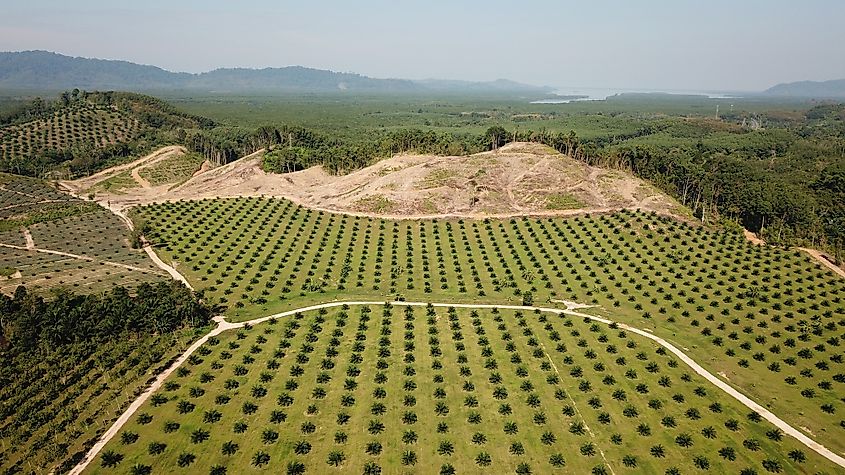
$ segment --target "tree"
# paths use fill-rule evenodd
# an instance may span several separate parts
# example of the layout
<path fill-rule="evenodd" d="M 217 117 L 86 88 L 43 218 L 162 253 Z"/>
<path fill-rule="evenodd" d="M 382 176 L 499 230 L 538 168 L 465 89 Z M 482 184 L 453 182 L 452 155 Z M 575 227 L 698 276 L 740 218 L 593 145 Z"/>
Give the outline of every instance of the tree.
<path fill-rule="evenodd" d="M 306 468 L 303 462 L 297 461 L 292 461 L 287 464 L 286 471 L 286 475 L 304 475 L 306 472 Z"/>
<path fill-rule="evenodd" d="M 183 452 L 178 456 L 177 461 L 178 466 L 183 468 L 188 466 L 192 464 L 196 460 L 196 456 L 191 453 Z"/>
<path fill-rule="evenodd" d="M 231 440 L 223 443 L 221 450 L 222 454 L 228 456 L 234 455 L 239 450 L 239 445 Z"/>
<path fill-rule="evenodd" d="M 565 459 L 562 454 L 558 453 L 554 453 L 556 454 L 551 455 L 549 461 L 549 462 L 553 467 L 558 468 L 564 467 L 566 464 Z"/>
<path fill-rule="evenodd" d="M 102 466 L 107 468 L 116 466 L 123 460 L 124 456 L 121 454 L 117 453 L 112 450 L 109 450 L 101 454 L 101 462 Z"/>
<path fill-rule="evenodd" d="M 253 456 L 251 460 L 252 465 L 258 467 L 262 467 L 268 464 L 270 460 L 270 456 L 268 453 L 261 451 L 257 451 Z"/>
<path fill-rule="evenodd" d="M 327 464 L 332 465 L 330 466 L 338 467 L 343 464 L 346 459 L 345 454 L 341 451 L 334 450 L 336 451 L 330 451 L 327 457 Z"/>
<path fill-rule="evenodd" d="M 496 150 L 500 147 L 506 144 L 508 139 L 508 132 L 503 127 L 499 126 L 492 126 L 485 131 L 485 136 L 489 145 L 491 150 Z"/>
<path fill-rule="evenodd" d="M 533 304 L 533 296 L 531 292 L 523 292 L 522 297 L 522 305 L 525 306 L 532 306 Z"/>

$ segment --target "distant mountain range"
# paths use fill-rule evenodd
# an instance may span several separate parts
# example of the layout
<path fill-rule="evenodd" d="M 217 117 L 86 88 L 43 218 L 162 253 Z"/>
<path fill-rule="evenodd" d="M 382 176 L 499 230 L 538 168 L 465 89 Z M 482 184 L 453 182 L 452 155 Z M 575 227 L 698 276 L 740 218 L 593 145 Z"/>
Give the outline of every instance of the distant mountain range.
<path fill-rule="evenodd" d="M 532 86 L 503 79 L 486 82 L 476 82 L 432 79 L 419 81 L 400 79 L 378 79 L 351 73 L 345 73 L 295 66 L 262 69 L 224 68 L 196 74 L 180 72 L 171 72 L 155 66 L 141 65 L 125 61 L 72 57 L 45 51 L 25 51 L 21 52 L 0 52 L 0 89 L 15 89 L 57 91 L 76 88 L 90 90 L 160 91 L 173 90 L 226 93 L 254 92 L 269 93 L 319 93 L 348 91 L 355 93 L 423 93 L 429 92 L 452 93 L 513 93 L 541 95 L 551 93 L 553 88 Z"/>
<path fill-rule="evenodd" d="M 763 92 L 763 94 L 769 96 L 823 99 L 841 99 L 845 98 L 845 79 L 837 79 L 839 80 L 817 81 L 803 81 L 779 84 L 772 87 Z"/>

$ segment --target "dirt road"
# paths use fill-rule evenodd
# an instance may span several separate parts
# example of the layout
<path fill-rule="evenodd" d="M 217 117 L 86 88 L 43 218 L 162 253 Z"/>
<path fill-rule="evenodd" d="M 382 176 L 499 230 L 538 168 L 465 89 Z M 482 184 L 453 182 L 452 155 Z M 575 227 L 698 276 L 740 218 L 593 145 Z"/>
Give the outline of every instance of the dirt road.
<path fill-rule="evenodd" d="M 60 184 L 78 194 L 83 192 L 91 188 L 97 184 L 127 170 L 133 170 L 139 168 L 143 168 L 178 153 L 186 153 L 186 149 L 181 146 L 168 146 L 159 149 L 145 156 L 131 162 L 106 169 L 87 177 L 71 181 L 62 181 Z M 142 181 L 138 181 L 139 185 L 143 187 L 142 182 L 147 182 L 139 174 L 138 176 Z M 135 179 L 135 173 L 131 174 Z"/>

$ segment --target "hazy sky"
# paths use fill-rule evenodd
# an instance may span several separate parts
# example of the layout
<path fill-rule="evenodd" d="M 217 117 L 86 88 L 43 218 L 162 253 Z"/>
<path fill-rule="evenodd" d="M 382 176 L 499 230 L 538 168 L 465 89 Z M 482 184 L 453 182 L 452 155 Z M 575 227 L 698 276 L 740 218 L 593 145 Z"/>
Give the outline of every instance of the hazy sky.
<path fill-rule="evenodd" d="M 475 1 L 443 0 L 412 1 L 393 0 L 323 1 L 147 0 L 134 2 L 113 0 L 3 0 L 0 9 L 0 51 L 43 49 L 70 55 L 124 60 L 160 66 L 168 70 L 196 72 L 222 67 L 254 67 L 300 65 L 386 77 L 485 80 L 507 78 L 539 85 L 677 89 L 682 90 L 759 90 L 784 81 L 845 78 L 845 0 L 592 0 L 588 1 L 494 0 Z"/>

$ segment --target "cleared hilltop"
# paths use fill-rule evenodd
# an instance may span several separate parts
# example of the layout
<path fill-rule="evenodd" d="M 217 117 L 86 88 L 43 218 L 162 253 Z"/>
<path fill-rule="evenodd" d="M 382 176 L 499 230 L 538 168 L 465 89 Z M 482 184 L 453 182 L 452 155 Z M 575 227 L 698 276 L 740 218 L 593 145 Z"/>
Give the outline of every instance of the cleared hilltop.
<path fill-rule="evenodd" d="M 160 201 L 247 196 L 270 196 L 283 197 L 312 208 L 356 214 L 401 217 L 461 216 L 474 217 L 515 215 L 562 215 L 627 208 L 653 210 L 663 213 L 683 214 L 681 207 L 673 200 L 644 181 L 624 172 L 589 166 L 538 144 L 512 143 L 498 150 L 463 157 L 401 154 L 349 174 L 340 176 L 330 175 L 320 166 L 286 174 L 265 173 L 261 168 L 262 151 L 221 167 L 202 171 L 181 184 L 146 187 L 129 180 L 124 188 L 103 187 L 102 182 L 116 174 L 107 171 L 97 176 L 64 184 L 78 193 L 96 192 L 98 201 L 108 200 L 112 206 L 123 207 Z M 119 173 L 132 172 L 123 167 Z"/>

